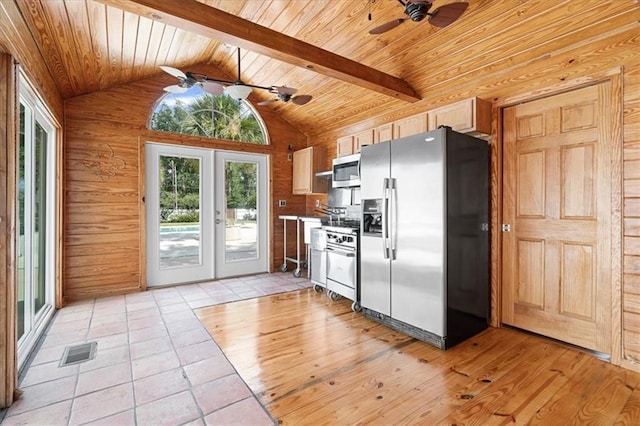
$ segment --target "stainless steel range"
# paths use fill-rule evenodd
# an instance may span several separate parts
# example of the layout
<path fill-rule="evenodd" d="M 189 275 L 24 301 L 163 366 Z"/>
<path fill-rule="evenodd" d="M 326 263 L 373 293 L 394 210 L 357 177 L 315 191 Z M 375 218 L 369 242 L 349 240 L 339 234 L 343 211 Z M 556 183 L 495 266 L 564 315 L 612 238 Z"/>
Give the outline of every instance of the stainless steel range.
<path fill-rule="evenodd" d="M 360 311 L 359 286 L 359 272 L 358 268 L 359 260 L 359 228 L 354 227 L 354 224 L 349 224 L 353 226 L 324 226 L 326 233 L 327 272 L 326 279 L 328 294 L 335 301 L 340 295 L 353 301 L 352 306 L 353 311 Z"/>

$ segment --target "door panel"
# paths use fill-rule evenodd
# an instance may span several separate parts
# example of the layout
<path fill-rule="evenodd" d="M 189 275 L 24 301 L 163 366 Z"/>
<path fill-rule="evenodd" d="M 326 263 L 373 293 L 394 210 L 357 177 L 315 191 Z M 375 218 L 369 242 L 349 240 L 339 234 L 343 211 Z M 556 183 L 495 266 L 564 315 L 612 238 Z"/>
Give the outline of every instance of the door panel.
<path fill-rule="evenodd" d="M 147 268 L 147 286 L 155 286 L 205 280 L 214 278 L 213 227 L 212 223 L 213 195 L 204 183 L 213 181 L 213 154 L 211 150 L 147 143 L 145 147 L 146 171 L 146 187 L 145 204 L 146 208 Z"/>
<path fill-rule="evenodd" d="M 611 267 L 611 236 L 610 231 L 611 202 L 610 183 L 612 154 L 609 147 L 610 93 L 609 82 L 504 109 L 504 190 L 503 221 L 511 226 L 511 232 L 503 232 L 503 322 L 508 324 L 601 352 L 610 353 Z"/>
<path fill-rule="evenodd" d="M 268 228 L 267 211 L 268 187 L 267 156 L 225 151 L 216 151 L 215 155 L 216 167 L 215 187 L 216 265 L 216 278 L 268 272 Z"/>

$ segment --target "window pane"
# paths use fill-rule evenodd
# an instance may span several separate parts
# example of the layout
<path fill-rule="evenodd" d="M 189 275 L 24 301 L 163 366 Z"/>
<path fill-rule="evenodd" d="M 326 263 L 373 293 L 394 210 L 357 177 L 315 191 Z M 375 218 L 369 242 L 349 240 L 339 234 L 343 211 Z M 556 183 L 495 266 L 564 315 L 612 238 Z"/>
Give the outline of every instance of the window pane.
<path fill-rule="evenodd" d="M 225 94 L 217 96 L 206 93 L 200 86 L 194 86 L 184 93 L 167 93 L 158 103 L 151 117 L 150 128 L 159 131 L 177 133 L 258 144 L 267 144 L 266 133 L 260 120 L 255 112 L 247 101 L 235 99 Z"/>
<path fill-rule="evenodd" d="M 226 213 L 225 244 L 225 261 L 231 261 L 257 259 L 257 198 L 258 168 L 256 163 L 228 161 L 225 164 L 225 191 Z"/>
<path fill-rule="evenodd" d="M 33 288 L 34 312 L 36 315 L 45 304 L 45 296 L 46 228 L 45 204 L 46 196 L 46 151 L 47 133 L 39 123 L 36 123 L 35 141 L 34 148 L 34 170 L 33 174 L 34 186 L 34 192 L 32 216 L 34 231 L 32 239 L 33 251 L 32 267 L 33 281 Z"/>
<path fill-rule="evenodd" d="M 25 329 L 25 262 L 26 258 L 25 253 L 25 187 L 26 183 L 25 144 L 25 128 L 26 108 L 21 102 L 20 107 L 19 138 L 18 143 L 18 162 L 17 166 L 18 172 L 18 196 L 17 205 L 18 211 L 17 220 L 18 238 L 17 242 L 18 262 L 18 275 L 17 314 L 17 336 L 19 340 L 24 335 Z"/>
<path fill-rule="evenodd" d="M 200 194 L 200 160 L 195 158 L 164 156 L 160 156 L 160 169 L 159 173 L 160 185 L 159 209 L 160 215 L 159 246 L 160 268 L 194 265 L 201 265 L 201 259 Z"/>

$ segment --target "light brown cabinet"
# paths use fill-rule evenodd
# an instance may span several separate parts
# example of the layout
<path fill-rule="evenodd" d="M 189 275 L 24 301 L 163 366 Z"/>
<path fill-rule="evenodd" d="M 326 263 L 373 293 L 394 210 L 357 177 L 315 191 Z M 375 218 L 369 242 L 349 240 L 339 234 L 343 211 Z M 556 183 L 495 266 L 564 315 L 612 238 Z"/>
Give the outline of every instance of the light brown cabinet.
<path fill-rule="evenodd" d="M 343 137 L 337 139 L 336 156 L 340 157 L 353 154 L 353 143 L 354 137 L 351 135 Z"/>
<path fill-rule="evenodd" d="M 416 115 L 398 120 L 394 123 L 393 130 L 393 139 L 397 139 L 425 132 L 429 130 L 428 113 L 421 113 Z"/>
<path fill-rule="evenodd" d="M 301 194 L 326 193 L 328 189 L 328 179 L 316 177 L 316 173 L 322 171 L 325 163 L 324 152 L 320 147 L 309 147 L 304 149 L 293 152 L 293 194 Z"/>
<path fill-rule="evenodd" d="M 374 130 L 370 129 L 356 134 L 343 137 L 337 139 L 336 156 L 341 157 L 361 152 L 360 151 L 362 146 L 369 145 L 374 143 Z"/>
<path fill-rule="evenodd" d="M 360 153 L 362 146 L 374 144 L 374 129 L 369 129 L 371 130 L 364 131 L 354 135 L 353 146 L 353 153 Z"/>
<path fill-rule="evenodd" d="M 442 125 L 451 127 L 454 130 L 459 132 L 485 136 L 491 134 L 491 102 L 474 97 L 449 105 L 433 110 L 429 112 L 429 129 L 435 129 Z"/>
<path fill-rule="evenodd" d="M 337 139 L 337 156 L 340 157 L 360 152 L 362 145 L 378 143 L 401 138 L 433 130 L 442 125 L 451 127 L 455 131 L 466 133 L 479 137 L 491 136 L 491 102 L 474 97 L 439 108 L 397 120 L 356 134 L 343 137 Z"/>
<path fill-rule="evenodd" d="M 394 123 L 388 123 L 383 125 L 376 127 L 374 131 L 374 143 L 378 143 L 393 140 Z"/>

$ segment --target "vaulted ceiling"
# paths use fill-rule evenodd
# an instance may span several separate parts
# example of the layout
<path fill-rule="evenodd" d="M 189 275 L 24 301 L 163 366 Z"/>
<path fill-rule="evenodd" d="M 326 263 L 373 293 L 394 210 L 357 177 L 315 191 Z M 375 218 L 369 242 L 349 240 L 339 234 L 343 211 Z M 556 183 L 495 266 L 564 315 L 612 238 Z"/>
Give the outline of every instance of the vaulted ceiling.
<path fill-rule="evenodd" d="M 302 132 L 308 135 L 349 125 L 372 115 L 402 109 L 409 103 L 430 105 L 482 93 L 473 92 L 473 85 L 460 86 L 459 81 L 469 82 L 479 73 L 498 73 L 508 70 L 523 52 L 529 52 L 528 58 L 548 55 L 547 45 L 557 51 L 576 42 L 587 32 L 605 31 L 619 24 L 619 17 L 638 7 L 630 0 L 567 0 L 563 1 L 533 0 L 468 0 L 469 7 L 459 20 L 445 28 L 434 27 L 425 20 L 421 22 L 408 21 L 381 35 L 369 35 L 368 30 L 393 19 L 405 17 L 402 6 L 395 0 L 198 0 L 71 0 L 15 0 L 28 24 L 62 96 L 69 98 L 148 78 L 159 78 L 158 93 L 176 80 L 159 70 L 161 64 L 195 72 L 209 64 L 219 68 L 222 76 L 234 81 L 237 71 L 236 46 L 242 46 L 242 81 L 260 86 L 287 85 L 314 97 L 307 105 L 278 102 L 269 105 Z M 231 35 L 207 22 L 207 11 L 212 17 L 220 10 L 248 22 L 231 20 L 229 29 L 240 33 Z M 272 98 L 272 94 L 257 90 L 250 99 L 255 102 Z M 260 32 L 254 23 L 288 37 L 282 38 Z M 434 0 L 432 10 L 445 4 L 460 0 Z M 407 93 L 394 96 L 393 90 L 404 85 Z M 163 10 L 157 11 L 150 5 L 157 4 Z M 321 48 L 325 53 L 314 51 L 311 47 Z M 259 41 L 252 40 L 257 31 Z"/>

